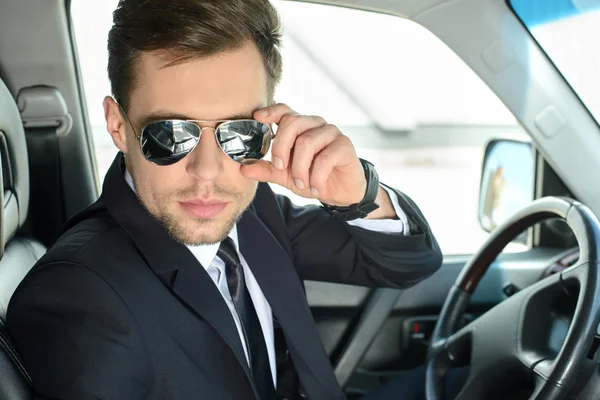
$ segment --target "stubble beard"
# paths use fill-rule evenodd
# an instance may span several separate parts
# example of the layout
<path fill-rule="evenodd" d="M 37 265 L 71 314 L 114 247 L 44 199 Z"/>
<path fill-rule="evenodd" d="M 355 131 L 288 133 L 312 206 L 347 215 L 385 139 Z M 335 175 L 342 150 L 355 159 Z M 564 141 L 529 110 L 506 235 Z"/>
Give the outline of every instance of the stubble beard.
<path fill-rule="evenodd" d="M 176 241 L 187 246 L 195 246 L 219 243 L 226 239 L 233 228 L 240 220 L 242 215 L 253 199 L 256 191 L 250 196 L 245 196 L 243 192 L 236 191 L 219 185 L 214 185 L 210 188 L 201 191 L 196 187 L 180 189 L 165 195 L 154 192 L 149 193 L 149 197 L 159 201 L 154 203 L 165 205 L 176 204 L 178 199 L 197 197 L 199 193 L 211 193 L 227 199 L 231 205 L 236 205 L 237 209 L 223 223 L 218 223 L 218 217 L 214 219 L 195 219 L 191 217 L 185 221 L 165 209 L 160 209 L 155 210 L 140 196 L 133 169 L 129 171 L 133 179 L 136 196 L 149 215 L 154 218 L 161 227 Z M 210 232 L 205 232 L 212 225 L 214 226 Z"/>

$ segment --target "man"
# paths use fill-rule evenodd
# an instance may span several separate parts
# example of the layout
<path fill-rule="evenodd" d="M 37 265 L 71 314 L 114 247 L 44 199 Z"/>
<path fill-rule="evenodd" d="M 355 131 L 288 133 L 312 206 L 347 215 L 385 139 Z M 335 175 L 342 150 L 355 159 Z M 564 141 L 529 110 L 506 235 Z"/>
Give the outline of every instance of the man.
<path fill-rule="evenodd" d="M 120 152 L 107 175 L 99 201 L 70 221 L 57 241 L 20 285 L 9 306 L 7 324 L 40 399 L 271 399 L 296 396 L 299 391 L 311 399 L 343 399 L 312 319 L 301 281 L 316 280 L 372 286 L 407 287 L 431 275 L 441 264 L 441 252 L 422 214 L 408 196 L 379 184 L 374 167 L 358 158 L 350 140 L 321 117 L 300 115 L 284 104 L 274 104 L 274 92 L 281 75 L 279 20 L 268 0 L 120 0 L 109 37 L 109 74 L 113 95 L 104 100 L 107 129 Z M 267 182 L 281 185 L 306 198 L 318 199 L 325 207 L 295 207 L 287 198 L 273 194 Z M 272 162 L 263 159 L 271 146 Z M 274 139 L 270 128 L 278 126 Z"/>

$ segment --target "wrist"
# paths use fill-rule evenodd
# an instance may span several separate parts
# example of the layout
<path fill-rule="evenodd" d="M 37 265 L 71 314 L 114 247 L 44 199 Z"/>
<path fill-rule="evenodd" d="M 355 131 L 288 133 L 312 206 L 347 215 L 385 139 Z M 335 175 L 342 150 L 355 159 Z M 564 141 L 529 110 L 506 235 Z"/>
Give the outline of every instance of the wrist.
<path fill-rule="evenodd" d="M 380 188 L 378 175 L 373 165 L 367 161 L 362 159 L 359 159 L 364 171 L 366 182 L 366 190 L 363 199 L 358 203 L 353 204 L 349 206 L 334 206 L 323 203 L 322 204 L 325 210 L 335 217 L 345 221 L 368 217 L 367 216 L 380 207 L 375 200 L 379 195 L 379 190 Z"/>
<path fill-rule="evenodd" d="M 397 215 L 392 202 L 387 191 L 383 187 L 379 186 L 376 202 L 379 206 L 379 208 L 373 211 L 366 216 L 365 219 L 398 219 Z"/>

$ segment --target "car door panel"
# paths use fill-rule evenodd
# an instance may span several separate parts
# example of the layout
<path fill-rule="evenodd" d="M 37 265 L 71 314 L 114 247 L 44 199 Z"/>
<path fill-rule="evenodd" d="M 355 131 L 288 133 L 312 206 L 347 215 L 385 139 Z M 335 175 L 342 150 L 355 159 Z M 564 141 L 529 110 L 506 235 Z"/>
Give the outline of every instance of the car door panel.
<path fill-rule="evenodd" d="M 365 391 L 370 387 L 379 385 L 384 377 L 424 364 L 429 336 L 449 290 L 468 261 L 469 256 L 446 256 L 441 268 L 431 277 L 408 289 L 372 289 L 356 286 L 319 282 L 306 282 L 306 293 L 320 334 L 339 378 L 352 391 Z M 502 254 L 491 266 L 473 295 L 466 319 L 475 318 L 507 297 L 503 289 L 508 282 L 518 289 L 525 288 L 540 279 L 549 266 L 564 255 L 564 250 L 537 248 L 524 252 Z M 364 321 L 377 325 L 365 328 Z M 390 298 L 394 298 L 394 305 L 387 307 Z M 381 313 L 384 308 L 385 317 L 373 314 Z M 349 372 L 354 367 L 354 373 Z"/>

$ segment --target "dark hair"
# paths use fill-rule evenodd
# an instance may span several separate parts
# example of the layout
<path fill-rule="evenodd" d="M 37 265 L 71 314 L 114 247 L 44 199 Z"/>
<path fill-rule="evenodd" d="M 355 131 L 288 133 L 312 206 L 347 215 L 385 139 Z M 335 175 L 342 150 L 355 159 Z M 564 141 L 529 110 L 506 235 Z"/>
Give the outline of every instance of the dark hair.
<path fill-rule="evenodd" d="M 239 48 L 249 41 L 254 42 L 261 54 L 267 72 L 269 96 L 271 102 L 282 73 L 282 61 L 280 52 L 281 30 L 279 15 L 269 0 L 120 0 L 117 8 L 113 14 L 113 24 L 108 37 L 108 73 L 113 95 L 126 111 L 129 107 L 129 96 L 135 83 L 135 68 L 137 59 L 142 52 L 162 50 L 174 55 L 172 65 L 201 57 L 210 56 L 225 51 Z"/>

